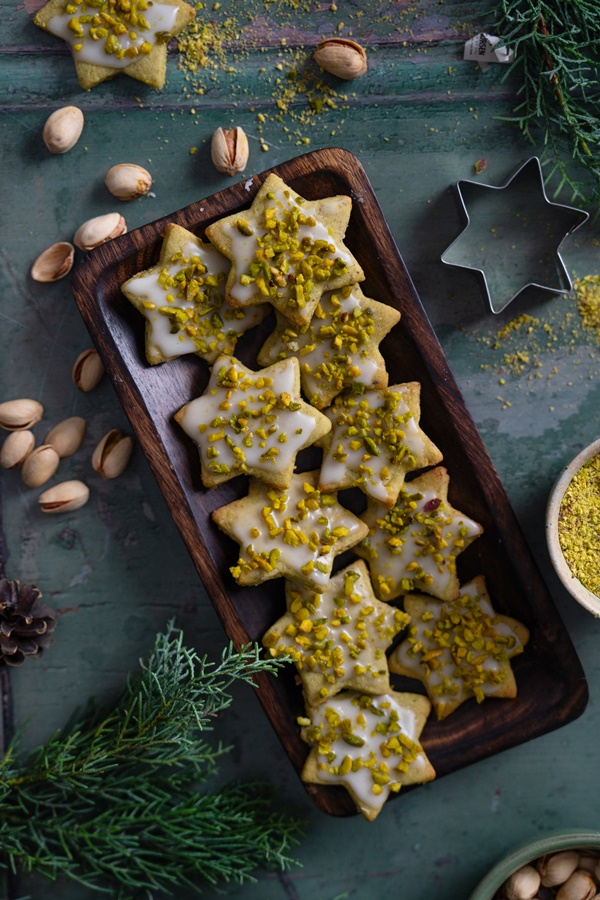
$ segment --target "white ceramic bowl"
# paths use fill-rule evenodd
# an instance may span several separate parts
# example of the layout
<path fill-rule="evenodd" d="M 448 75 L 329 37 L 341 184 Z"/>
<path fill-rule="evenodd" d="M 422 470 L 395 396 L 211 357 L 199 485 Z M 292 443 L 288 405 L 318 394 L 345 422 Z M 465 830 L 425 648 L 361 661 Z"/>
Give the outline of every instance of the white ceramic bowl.
<path fill-rule="evenodd" d="M 555 571 L 565 587 L 576 600 L 585 608 L 596 616 L 600 618 L 600 597 L 593 593 L 581 583 L 579 579 L 574 576 L 566 561 L 561 548 L 558 535 L 558 516 L 562 500 L 567 488 L 577 471 L 594 457 L 600 454 L 600 439 L 597 439 L 581 451 L 562 471 L 555 483 L 550 493 L 546 511 L 546 535 L 548 548 Z"/>

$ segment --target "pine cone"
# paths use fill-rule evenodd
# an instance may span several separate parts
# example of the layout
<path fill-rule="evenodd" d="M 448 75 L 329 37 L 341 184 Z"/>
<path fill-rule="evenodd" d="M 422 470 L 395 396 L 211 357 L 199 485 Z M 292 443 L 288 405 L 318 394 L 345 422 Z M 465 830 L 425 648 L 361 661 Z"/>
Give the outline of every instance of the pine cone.
<path fill-rule="evenodd" d="M 33 584 L 21 585 L 19 581 L 0 578 L 0 666 L 18 667 L 22 665 L 28 656 L 39 656 L 52 640 L 51 635 L 56 626 L 56 610 L 38 603 L 42 592 Z"/>

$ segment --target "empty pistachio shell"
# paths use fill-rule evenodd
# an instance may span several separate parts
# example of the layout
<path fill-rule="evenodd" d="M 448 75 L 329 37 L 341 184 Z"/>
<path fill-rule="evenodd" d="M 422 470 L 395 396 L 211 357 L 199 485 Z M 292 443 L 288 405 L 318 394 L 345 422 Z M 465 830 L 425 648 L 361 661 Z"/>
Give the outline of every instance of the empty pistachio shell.
<path fill-rule="evenodd" d="M 576 850 L 563 851 L 543 857 L 538 861 L 537 866 L 541 876 L 541 884 L 546 887 L 552 887 L 563 884 L 578 867 L 580 855 Z"/>
<path fill-rule="evenodd" d="M 24 398 L 5 402 L 0 404 L 0 427 L 10 431 L 21 431 L 29 429 L 42 418 L 43 412 L 43 406 L 37 401 Z"/>
<path fill-rule="evenodd" d="M 65 419 L 52 428 L 46 437 L 45 443 L 52 446 L 56 451 L 59 457 L 62 458 L 70 456 L 78 450 L 84 438 L 86 430 L 86 422 L 84 418 L 76 416 Z"/>
<path fill-rule="evenodd" d="M 72 373 L 72 377 L 75 384 L 82 392 L 88 392 L 95 388 L 103 376 L 105 371 L 103 364 L 98 353 L 95 349 L 91 348 L 84 351 L 80 354 L 75 362 Z"/>
<path fill-rule="evenodd" d="M 118 429 L 111 429 L 102 439 L 97 446 L 92 457 L 93 468 L 104 478 L 109 479 L 117 477 L 123 473 L 130 459 L 133 449 L 133 438 L 125 434 Z"/>
<path fill-rule="evenodd" d="M 23 463 L 22 472 L 22 478 L 25 484 L 29 487 L 39 487 L 52 477 L 56 471 L 59 465 L 60 459 L 55 449 L 48 445 L 42 445 L 30 453 Z"/>
<path fill-rule="evenodd" d="M 32 265 L 30 274 L 34 280 L 45 283 L 57 281 L 66 276 L 70 271 L 73 265 L 74 257 L 74 248 L 72 244 L 68 242 L 58 242 L 53 244 L 41 253 Z"/>
<path fill-rule="evenodd" d="M 73 241 L 76 247 L 85 251 L 90 250 L 100 245 L 125 233 L 127 230 L 126 222 L 123 216 L 115 212 L 95 217 L 87 221 L 79 227 L 74 236 Z"/>
<path fill-rule="evenodd" d="M 595 896 L 597 892 L 595 881 L 588 872 L 580 871 L 575 871 L 565 882 L 559 889 L 556 895 L 556 900 L 592 900 Z"/>
<path fill-rule="evenodd" d="M 536 896 L 540 883 L 540 875 L 536 868 L 530 865 L 526 865 L 513 873 L 506 882 L 504 889 L 507 900 L 530 900 Z"/>
<path fill-rule="evenodd" d="M 119 199 L 126 201 L 134 199 L 148 192 L 152 184 L 152 177 L 146 169 L 136 164 L 118 164 L 109 169 L 105 178 L 105 183 L 110 192 Z"/>
<path fill-rule="evenodd" d="M 32 451 L 35 445 L 35 438 L 32 432 L 28 430 L 16 431 L 8 435 L 4 441 L 0 450 L 0 465 L 4 468 L 8 469 L 15 468 L 21 465 Z"/>
<path fill-rule="evenodd" d="M 211 156 L 213 163 L 219 172 L 232 176 L 241 173 L 246 167 L 249 156 L 249 148 L 247 136 L 241 127 L 225 130 L 218 128 L 213 135 L 211 145 Z"/>
<path fill-rule="evenodd" d="M 314 54 L 315 61 L 321 68 L 334 75 L 345 80 L 351 80 L 363 75 L 367 68 L 367 56 L 363 47 L 353 41 L 342 38 L 329 38 L 319 43 Z"/>
<path fill-rule="evenodd" d="M 50 115 L 43 128 L 42 137 L 47 149 L 54 154 L 62 154 L 73 148 L 81 135 L 84 124 L 84 117 L 82 111 L 74 106 L 67 106 L 57 110 Z"/>
<path fill-rule="evenodd" d="M 38 499 L 39 506 L 42 512 L 52 514 L 77 510 L 87 503 L 89 496 L 89 488 L 83 482 L 76 480 L 71 480 L 55 485 L 42 493 Z"/>

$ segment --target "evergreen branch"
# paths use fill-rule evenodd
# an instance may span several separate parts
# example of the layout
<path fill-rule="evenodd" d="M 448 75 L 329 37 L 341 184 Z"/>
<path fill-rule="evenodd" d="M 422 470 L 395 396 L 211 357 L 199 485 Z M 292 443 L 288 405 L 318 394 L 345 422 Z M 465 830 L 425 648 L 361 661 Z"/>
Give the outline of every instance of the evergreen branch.
<path fill-rule="evenodd" d="M 515 58 L 504 77 L 517 70 L 523 80 L 518 91 L 519 101 L 511 116 L 498 118 L 516 123 L 529 141 L 541 143 L 546 183 L 553 182 L 553 196 L 557 197 L 564 185 L 570 188 L 572 198 L 588 203 L 596 202 L 600 196 L 600 118 L 597 112 L 599 89 L 597 76 L 598 60 L 595 49 L 600 26 L 600 8 L 594 0 L 501 0 L 497 12 L 497 28 L 506 46 L 514 51 Z M 571 175 L 573 161 L 588 174 L 584 182 Z"/>
<path fill-rule="evenodd" d="M 112 707 L 98 710 L 91 706 L 24 761 L 18 760 L 18 738 L 13 741 L 0 765 L 0 867 L 11 871 L 36 872 L 53 879 L 63 875 L 91 889 L 123 897 L 142 890 L 170 890 L 183 886 L 200 893 L 200 880 L 214 884 L 221 880 L 241 883 L 252 878 L 252 870 L 260 864 L 285 868 L 292 863 L 288 850 L 299 840 L 300 822 L 276 811 L 265 785 L 235 783 L 213 793 L 197 791 L 216 770 L 216 761 L 225 750 L 220 744 L 214 749 L 198 735 L 210 729 L 215 716 L 231 704 L 229 689 L 235 680 L 253 683 L 253 676 L 261 672 L 277 673 L 281 660 L 261 660 L 259 646 L 249 645 L 236 652 L 230 644 L 216 665 L 183 646 L 183 635 L 170 625 L 165 635 L 158 635 L 152 654 Z"/>

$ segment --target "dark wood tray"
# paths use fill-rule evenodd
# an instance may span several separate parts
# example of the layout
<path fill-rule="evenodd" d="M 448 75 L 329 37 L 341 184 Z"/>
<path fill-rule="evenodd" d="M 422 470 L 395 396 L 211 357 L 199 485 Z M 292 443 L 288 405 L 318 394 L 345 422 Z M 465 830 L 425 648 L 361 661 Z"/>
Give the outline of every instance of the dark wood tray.
<path fill-rule="evenodd" d="M 450 476 L 450 502 L 484 526 L 484 534 L 458 558 L 461 581 L 484 573 L 496 610 L 519 618 L 531 629 L 531 642 L 514 664 L 519 690 L 517 700 L 469 701 L 443 723 L 428 721 L 422 740 L 439 777 L 560 726 L 582 714 L 589 696 L 584 674 L 571 642 L 538 571 L 490 459 L 463 400 L 395 244 L 363 168 L 355 157 L 344 150 L 328 149 L 304 155 L 272 169 L 308 200 L 335 194 L 349 194 L 355 199 L 346 241 L 365 269 L 364 294 L 400 309 L 403 318 L 382 345 L 392 384 L 416 379 L 422 383 L 422 427 L 442 451 Z M 267 174 L 255 175 L 248 191 L 243 182 L 97 248 L 83 259 L 71 281 L 76 301 L 172 514 L 229 638 L 238 646 L 258 640 L 285 609 L 283 579 L 258 587 L 238 588 L 227 570 L 237 559 L 237 546 L 222 534 L 210 520 L 211 511 L 246 493 L 247 482 L 243 476 L 210 491 L 201 487 L 197 450 L 173 421 L 173 414 L 185 403 L 200 394 L 208 381 L 208 365 L 192 356 L 150 368 L 145 362 L 142 317 L 120 293 L 120 285 L 135 273 L 156 263 L 164 226 L 172 221 L 202 236 L 204 228 L 218 218 L 247 207 Z M 296 717 L 302 713 L 302 698 L 291 669 L 279 677 L 261 676 L 258 697 L 295 768 L 301 770 L 308 747 L 300 740 Z M 353 814 L 355 809 L 344 788 L 307 785 L 307 791 L 320 809 L 335 816 Z M 272 324 L 271 318 L 240 340 L 237 354 L 250 367 Z M 301 470 L 315 465 L 314 449 L 298 459 Z M 421 690 L 415 681 L 394 679 L 399 689 Z"/>

